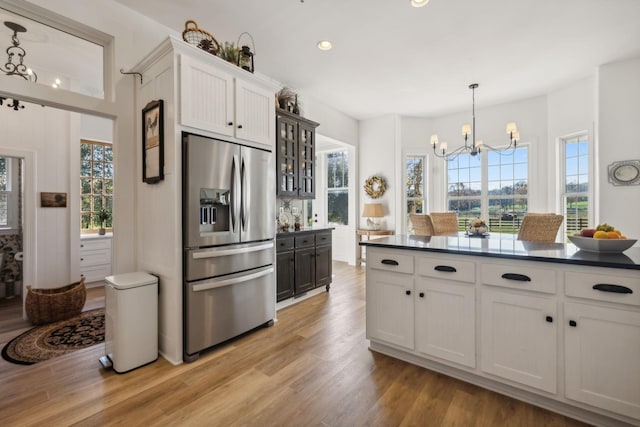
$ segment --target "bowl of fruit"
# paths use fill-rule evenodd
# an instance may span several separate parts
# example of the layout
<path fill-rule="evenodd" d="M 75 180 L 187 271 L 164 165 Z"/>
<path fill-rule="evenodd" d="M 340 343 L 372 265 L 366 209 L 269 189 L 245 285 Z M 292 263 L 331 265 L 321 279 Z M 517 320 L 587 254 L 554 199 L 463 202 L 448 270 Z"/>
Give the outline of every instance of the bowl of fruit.
<path fill-rule="evenodd" d="M 572 236 L 568 236 L 569 240 L 577 247 L 581 250 L 590 252 L 607 253 L 620 253 L 632 247 L 637 241 L 637 239 L 628 239 L 622 232 L 609 224 L 600 224 L 595 228 L 586 228 Z"/>

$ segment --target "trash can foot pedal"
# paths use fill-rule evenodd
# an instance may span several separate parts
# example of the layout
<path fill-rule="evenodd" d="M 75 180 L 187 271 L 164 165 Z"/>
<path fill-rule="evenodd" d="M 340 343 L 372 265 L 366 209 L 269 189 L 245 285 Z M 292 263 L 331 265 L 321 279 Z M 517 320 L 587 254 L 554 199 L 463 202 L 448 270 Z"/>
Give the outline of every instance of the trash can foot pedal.
<path fill-rule="evenodd" d="M 104 369 L 111 369 L 113 366 L 111 360 L 108 356 L 105 355 L 99 358 L 99 362 Z"/>

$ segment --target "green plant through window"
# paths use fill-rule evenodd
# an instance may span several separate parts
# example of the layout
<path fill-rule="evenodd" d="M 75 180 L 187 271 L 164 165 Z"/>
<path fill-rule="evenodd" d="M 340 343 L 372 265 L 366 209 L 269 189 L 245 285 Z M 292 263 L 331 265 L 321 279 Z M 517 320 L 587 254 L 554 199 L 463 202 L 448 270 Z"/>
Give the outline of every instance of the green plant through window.
<path fill-rule="evenodd" d="M 80 172 L 81 214 L 81 228 L 83 232 L 92 232 L 103 226 L 98 214 L 104 209 L 112 213 L 113 199 L 113 152 L 111 144 L 107 143 L 81 140 Z M 112 215 L 105 222 L 105 228 L 112 229 Z"/>

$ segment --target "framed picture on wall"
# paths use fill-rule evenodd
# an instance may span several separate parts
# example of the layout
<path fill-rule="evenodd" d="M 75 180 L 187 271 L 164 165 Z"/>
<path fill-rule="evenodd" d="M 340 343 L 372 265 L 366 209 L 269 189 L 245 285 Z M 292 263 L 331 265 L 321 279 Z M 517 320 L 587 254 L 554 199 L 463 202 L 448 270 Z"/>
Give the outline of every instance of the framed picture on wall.
<path fill-rule="evenodd" d="M 67 206 L 67 193 L 47 192 L 41 192 L 41 207 L 66 208 Z"/>
<path fill-rule="evenodd" d="M 155 100 L 148 103 L 142 110 L 142 152 L 143 182 L 150 184 L 157 183 L 164 179 L 164 129 L 163 106 L 163 100 Z"/>

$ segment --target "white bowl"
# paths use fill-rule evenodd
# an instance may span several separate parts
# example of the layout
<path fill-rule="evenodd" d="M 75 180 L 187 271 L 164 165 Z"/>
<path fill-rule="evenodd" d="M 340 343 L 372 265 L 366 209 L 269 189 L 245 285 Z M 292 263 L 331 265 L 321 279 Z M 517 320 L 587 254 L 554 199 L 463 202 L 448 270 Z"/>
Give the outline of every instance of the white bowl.
<path fill-rule="evenodd" d="M 574 236 L 568 236 L 569 240 L 580 249 L 585 251 L 603 253 L 620 253 L 632 247 L 637 241 L 637 239 L 598 239 L 586 237 Z"/>

